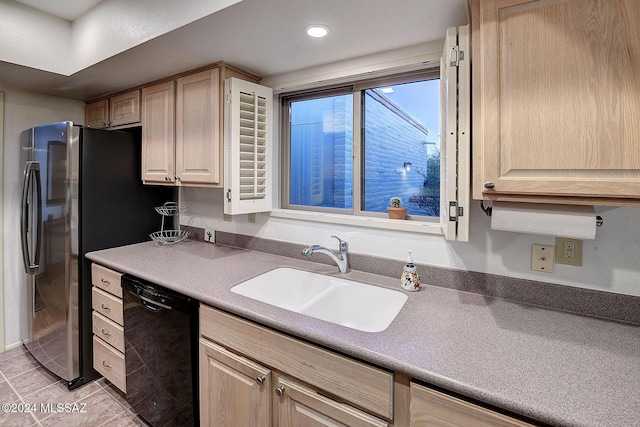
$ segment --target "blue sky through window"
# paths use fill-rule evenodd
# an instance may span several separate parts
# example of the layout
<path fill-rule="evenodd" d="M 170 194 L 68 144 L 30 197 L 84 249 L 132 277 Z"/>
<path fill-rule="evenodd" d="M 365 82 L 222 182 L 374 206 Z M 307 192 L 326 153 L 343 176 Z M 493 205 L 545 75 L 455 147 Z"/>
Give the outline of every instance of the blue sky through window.
<path fill-rule="evenodd" d="M 439 147 L 440 130 L 439 100 L 440 82 L 439 78 L 420 82 L 400 84 L 381 87 L 384 94 L 395 103 L 412 116 L 429 130 L 428 142 L 435 142 L 437 147 Z M 426 96 L 416 96 L 416 93 L 424 94 Z M 388 93 L 387 88 L 394 89 Z"/>

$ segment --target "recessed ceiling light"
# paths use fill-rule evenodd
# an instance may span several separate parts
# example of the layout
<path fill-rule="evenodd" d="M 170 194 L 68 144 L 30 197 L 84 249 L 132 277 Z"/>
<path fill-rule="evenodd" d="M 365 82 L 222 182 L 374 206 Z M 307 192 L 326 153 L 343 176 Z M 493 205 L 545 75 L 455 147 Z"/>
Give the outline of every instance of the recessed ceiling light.
<path fill-rule="evenodd" d="M 317 24 L 313 24 L 315 25 L 310 25 L 305 28 L 306 34 L 311 37 L 316 38 L 320 38 L 324 37 L 328 34 L 330 30 L 328 26 Z"/>

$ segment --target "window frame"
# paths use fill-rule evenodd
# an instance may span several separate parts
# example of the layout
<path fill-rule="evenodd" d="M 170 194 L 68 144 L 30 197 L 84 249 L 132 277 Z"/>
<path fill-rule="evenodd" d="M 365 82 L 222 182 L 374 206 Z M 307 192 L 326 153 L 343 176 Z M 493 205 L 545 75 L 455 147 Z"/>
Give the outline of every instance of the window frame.
<path fill-rule="evenodd" d="M 291 92 L 284 92 L 279 95 L 280 112 L 281 116 L 280 125 L 281 130 L 279 139 L 280 153 L 280 181 L 278 202 L 281 209 L 277 209 L 284 217 L 286 212 L 301 212 L 296 217 L 304 217 L 304 212 L 319 214 L 326 214 L 330 215 L 325 222 L 333 222 L 341 217 L 352 218 L 363 218 L 370 225 L 372 220 L 399 221 L 395 220 L 387 220 L 387 213 L 366 211 L 362 209 L 363 203 L 363 149 L 362 145 L 364 132 L 362 110 L 364 102 L 364 91 L 368 89 L 427 80 L 440 79 L 440 66 L 433 67 L 374 78 L 362 79 L 338 85 L 321 87 Z M 290 130 L 291 102 L 302 101 L 327 96 L 343 95 L 344 94 L 353 94 L 353 145 L 352 149 L 353 167 L 352 183 L 353 187 L 353 207 L 349 209 L 289 204 L 291 178 L 290 161 Z M 418 215 L 408 215 L 405 222 L 412 223 L 417 222 L 423 225 L 439 225 L 440 218 Z M 427 231 L 436 234 L 442 234 L 437 231 Z M 383 225 L 379 228 L 389 228 Z M 349 224 L 354 220 L 347 220 Z"/>
<path fill-rule="evenodd" d="M 298 92 L 284 93 L 280 95 L 281 126 L 280 143 L 280 158 L 281 162 L 278 169 L 281 177 L 280 186 L 279 206 L 283 209 L 314 212 L 329 213 L 343 215 L 350 215 L 350 209 L 323 207 L 318 207 L 289 204 L 291 176 L 290 165 L 290 145 L 291 133 L 290 131 L 291 101 L 302 101 L 306 100 L 317 99 L 319 94 L 327 97 L 332 96 L 350 94 L 353 90 L 353 85 L 341 85 L 336 87 L 322 88 Z M 356 133 L 354 128 L 354 138 Z"/>

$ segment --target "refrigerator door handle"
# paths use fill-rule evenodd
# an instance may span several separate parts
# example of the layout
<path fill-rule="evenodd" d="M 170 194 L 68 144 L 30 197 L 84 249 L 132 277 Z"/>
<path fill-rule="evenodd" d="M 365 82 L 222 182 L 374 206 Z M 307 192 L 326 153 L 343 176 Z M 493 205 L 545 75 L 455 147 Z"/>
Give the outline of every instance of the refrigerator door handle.
<path fill-rule="evenodd" d="M 23 259 L 25 270 L 27 274 L 35 274 L 39 268 L 41 239 L 42 217 L 42 188 L 40 170 L 40 163 L 35 161 L 27 161 L 25 168 L 22 192 L 21 217 L 21 234 Z M 37 210 L 35 210 L 36 218 L 36 241 L 33 256 L 33 263 L 29 245 L 28 230 L 30 217 L 35 212 L 32 205 L 29 213 L 29 202 L 31 194 L 32 182 L 35 179 Z"/>

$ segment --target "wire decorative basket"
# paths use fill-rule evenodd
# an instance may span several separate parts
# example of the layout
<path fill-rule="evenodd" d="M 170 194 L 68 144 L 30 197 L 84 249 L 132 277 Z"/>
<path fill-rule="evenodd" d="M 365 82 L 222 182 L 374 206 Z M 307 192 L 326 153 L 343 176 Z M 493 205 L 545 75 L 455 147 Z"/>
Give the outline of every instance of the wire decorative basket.
<path fill-rule="evenodd" d="M 161 230 L 150 234 L 151 239 L 160 245 L 172 245 L 183 241 L 188 238 L 190 233 L 188 230 L 172 229 L 165 230 L 165 217 L 171 216 L 175 217 L 186 210 L 186 207 L 177 206 L 179 205 L 174 202 L 167 202 L 162 206 L 156 207 L 155 209 L 162 217 Z M 179 218 L 177 222 L 179 225 Z"/>
<path fill-rule="evenodd" d="M 190 233 L 186 230 L 164 230 L 160 231 L 157 231 L 150 234 L 151 239 L 161 245 L 172 245 L 183 241 L 188 238 Z"/>
<path fill-rule="evenodd" d="M 155 211 L 164 216 L 174 216 L 184 212 L 187 208 L 183 206 L 178 206 L 178 204 L 174 202 L 166 202 L 163 206 L 155 207 Z"/>

